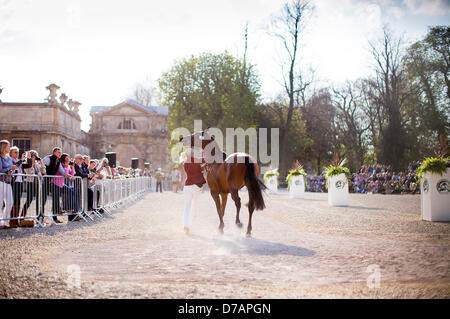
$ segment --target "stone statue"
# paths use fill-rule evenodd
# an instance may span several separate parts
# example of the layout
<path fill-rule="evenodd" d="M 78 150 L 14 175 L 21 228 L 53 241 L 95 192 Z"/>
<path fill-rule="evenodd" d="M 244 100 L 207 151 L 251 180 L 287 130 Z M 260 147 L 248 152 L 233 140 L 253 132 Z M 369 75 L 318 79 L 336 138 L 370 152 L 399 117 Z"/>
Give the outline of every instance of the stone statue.
<path fill-rule="evenodd" d="M 65 93 L 62 93 L 59 98 L 60 101 L 62 106 L 65 106 L 65 102 L 67 101 L 68 97 Z"/>
<path fill-rule="evenodd" d="M 67 103 L 68 106 L 70 111 L 73 111 L 74 107 L 74 101 L 71 99 L 69 99 Z"/>
<path fill-rule="evenodd" d="M 68 106 L 70 111 L 72 111 L 76 113 L 80 112 L 79 111 L 79 106 L 82 104 L 77 101 L 73 101 L 72 99 L 69 99 L 69 101 L 67 103 Z"/>
<path fill-rule="evenodd" d="M 73 104 L 73 111 L 76 113 L 80 112 L 79 111 L 79 106 L 82 104 L 76 101 L 74 101 Z"/>
<path fill-rule="evenodd" d="M 51 84 L 45 88 L 48 89 L 50 91 L 49 96 L 47 99 L 49 103 L 57 103 L 56 97 L 57 95 L 56 91 L 61 88 L 55 84 Z"/>

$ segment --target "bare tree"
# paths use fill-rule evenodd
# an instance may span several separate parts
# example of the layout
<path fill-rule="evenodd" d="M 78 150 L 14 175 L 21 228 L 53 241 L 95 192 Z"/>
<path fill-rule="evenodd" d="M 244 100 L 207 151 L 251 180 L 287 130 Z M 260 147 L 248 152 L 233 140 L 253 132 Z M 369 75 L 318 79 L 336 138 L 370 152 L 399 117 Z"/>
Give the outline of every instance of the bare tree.
<path fill-rule="evenodd" d="M 154 90 L 150 83 L 140 83 L 135 86 L 135 87 L 130 97 L 139 103 L 145 106 L 151 106 L 154 101 L 154 97 L 155 95 Z"/>
<path fill-rule="evenodd" d="M 357 81 L 354 83 L 350 82 L 346 82 L 345 87 L 339 89 L 333 89 L 333 103 L 337 110 L 337 131 L 345 147 L 343 156 L 350 160 L 350 165 L 354 168 L 358 168 L 364 164 L 364 156 L 367 150 L 368 142 L 366 136 L 371 124 L 370 119 L 364 112 L 364 98 L 362 90 L 363 81 Z M 353 151 L 356 158 L 353 158 Z"/>
<path fill-rule="evenodd" d="M 369 83 L 369 93 L 371 101 L 371 106 L 375 108 L 375 112 L 379 135 L 376 139 L 378 145 L 374 145 L 377 150 L 377 159 L 383 163 L 392 165 L 395 169 L 399 169 L 402 164 L 408 143 L 407 138 L 406 122 L 403 111 L 405 103 L 409 93 L 405 87 L 404 72 L 401 62 L 402 56 L 402 39 L 393 37 L 387 26 L 383 27 L 383 36 L 378 43 L 369 42 L 374 60 L 375 64 L 375 77 Z"/>
<path fill-rule="evenodd" d="M 333 154 L 336 150 L 337 143 L 335 121 L 336 111 L 333 105 L 330 92 L 326 87 L 317 92 L 310 98 L 308 100 L 306 106 L 300 109 L 302 117 L 305 121 L 306 131 L 308 138 L 310 138 L 312 142 L 307 151 L 308 157 L 316 162 L 317 173 L 321 174 L 323 166 L 330 162 Z"/>
<path fill-rule="evenodd" d="M 280 127 L 280 154 L 282 154 L 280 161 L 280 173 L 285 174 L 287 169 L 285 157 L 282 155 L 286 152 L 287 139 L 292 123 L 292 119 L 297 95 L 309 85 L 303 81 L 301 76 L 296 75 L 297 59 L 299 48 L 299 43 L 300 37 L 313 10 L 313 6 L 309 1 L 303 0 L 293 0 L 293 1 L 285 3 L 282 12 L 277 16 L 273 18 L 271 26 L 271 33 L 279 39 L 280 39 L 287 54 L 287 58 L 282 67 L 283 71 L 284 89 L 289 100 L 287 113 Z M 284 72 L 286 65 L 288 70 Z"/>

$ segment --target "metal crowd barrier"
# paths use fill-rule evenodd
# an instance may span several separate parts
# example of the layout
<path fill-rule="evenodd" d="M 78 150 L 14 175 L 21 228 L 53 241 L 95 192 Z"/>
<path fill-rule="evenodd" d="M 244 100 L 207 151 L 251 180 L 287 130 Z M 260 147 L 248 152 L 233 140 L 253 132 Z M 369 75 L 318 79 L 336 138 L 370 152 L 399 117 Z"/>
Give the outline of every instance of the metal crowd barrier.
<path fill-rule="evenodd" d="M 98 199 L 98 206 L 102 208 L 106 213 L 110 213 L 113 210 L 124 204 L 130 204 L 142 198 L 145 193 L 151 190 L 151 182 L 149 177 L 136 177 L 133 178 L 107 179 L 101 182 L 101 192 L 95 192 L 101 198 Z"/>
<path fill-rule="evenodd" d="M 42 177 L 42 216 L 49 218 L 54 223 L 56 223 L 57 217 L 63 215 L 69 216 L 69 220 L 75 219 L 75 215 L 84 220 L 88 221 L 84 215 L 85 210 L 85 201 L 83 200 L 85 196 L 85 188 L 83 184 L 83 180 L 79 177 L 75 176 L 68 178 L 62 176 L 46 175 Z"/>
<path fill-rule="evenodd" d="M 69 220 L 82 219 L 87 222 L 96 216 L 102 218 L 104 214 L 110 215 L 113 210 L 125 204 L 130 204 L 142 198 L 145 193 L 152 190 L 152 181 L 150 177 L 121 178 L 100 180 L 89 186 L 88 181 L 79 177 L 66 178 L 62 176 L 54 176 L 46 175 L 41 177 L 37 175 L 17 174 L 10 175 L 6 174 L 0 174 L 0 226 L 15 223 L 20 224 L 27 220 L 33 220 L 39 226 L 43 227 L 44 217 L 56 224 L 58 216 L 67 216 Z"/>
<path fill-rule="evenodd" d="M 38 225 L 43 226 L 43 225 L 39 219 L 41 210 L 40 207 L 42 201 L 41 190 L 41 180 L 38 175 L 20 174 L 10 174 L 0 173 L 0 226 L 6 226 L 9 220 L 10 225 L 24 225 L 26 220 L 34 220 Z"/>
<path fill-rule="evenodd" d="M 111 216 L 111 212 L 116 209 L 125 204 L 130 204 L 139 199 L 147 192 L 151 190 L 150 177 L 136 177 L 133 178 L 103 179 L 105 180 L 98 181 L 91 187 L 93 200 L 93 207 L 92 212 L 97 215 L 101 215 L 105 213 Z"/>

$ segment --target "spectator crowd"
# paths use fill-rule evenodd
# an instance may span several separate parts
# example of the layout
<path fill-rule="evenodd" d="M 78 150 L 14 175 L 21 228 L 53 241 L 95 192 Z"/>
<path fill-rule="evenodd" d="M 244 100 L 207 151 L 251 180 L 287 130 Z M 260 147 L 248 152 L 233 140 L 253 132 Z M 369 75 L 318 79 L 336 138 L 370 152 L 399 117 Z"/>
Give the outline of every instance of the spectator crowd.
<path fill-rule="evenodd" d="M 404 172 L 394 172 L 390 166 L 381 165 L 379 164 L 366 166 L 362 166 L 358 173 L 353 173 L 351 176 L 349 192 L 362 193 L 397 194 L 420 194 L 420 189 L 419 184 L 416 178 L 415 170 L 420 166 L 420 162 L 413 162 L 408 166 L 408 170 Z M 322 175 L 318 176 L 308 175 L 306 178 L 307 190 L 311 192 L 327 192 L 325 176 Z"/>
<path fill-rule="evenodd" d="M 19 156 L 20 151 L 18 147 L 10 145 L 8 140 L 0 140 L 0 229 L 21 226 L 21 222 L 26 223 L 19 217 L 25 217 L 33 201 L 37 211 L 42 211 L 48 196 L 52 196 L 52 207 L 53 219 L 55 223 L 62 223 L 57 217 L 58 214 L 69 213 L 68 220 L 73 221 L 77 220 L 77 216 L 73 212 L 79 210 L 81 203 L 81 182 L 87 182 L 87 198 L 88 210 L 92 210 L 94 197 L 95 185 L 100 184 L 103 179 L 118 179 L 152 175 L 150 168 L 140 169 L 133 169 L 120 166 L 116 168 L 111 167 L 107 158 L 97 159 L 91 159 L 88 155 L 77 154 L 73 157 L 63 152 L 61 148 L 55 147 L 51 153 L 41 158 L 36 150 L 25 151 Z M 160 167 L 153 173 L 160 189 L 164 176 Z M 43 191 L 42 203 L 39 203 L 38 194 L 37 179 L 41 179 Z M 17 218 L 8 222 L 5 218 Z M 26 174 L 26 176 L 20 176 L 15 174 Z M 42 221 L 43 216 L 39 216 Z"/>

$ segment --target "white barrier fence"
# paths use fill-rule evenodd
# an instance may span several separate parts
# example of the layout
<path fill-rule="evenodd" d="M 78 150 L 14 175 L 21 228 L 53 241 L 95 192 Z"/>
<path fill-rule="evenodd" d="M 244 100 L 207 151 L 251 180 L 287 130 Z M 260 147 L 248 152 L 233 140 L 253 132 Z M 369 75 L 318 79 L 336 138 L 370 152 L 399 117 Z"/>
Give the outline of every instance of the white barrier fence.
<path fill-rule="evenodd" d="M 130 204 L 139 199 L 147 192 L 152 190 L 151 179 L 147 177 L 140 177 L 99 180 L 94 183 L 80 177 L 74 177 L 66 178 L 62 176 L 53 176 L 47 175 L 43 176 L 22 174 L 6 174 L 0 173 L 0 227 L 8 225 L 12 227 L 20 226 L 31 227 L 35 225 L 44 226 L 44 218 L 54 223 L 59 223 L 58 216 L 67 216 L 69 221 L 81 218 L 85 221 L 94 220 L 94 216 L 103 218 L 105 214 L 110 215 L 113 210 L 125 204 Z"/>

